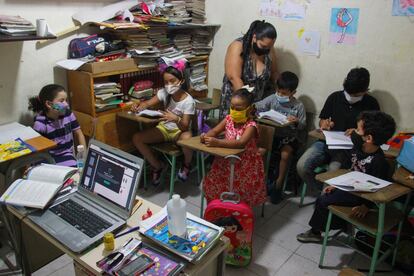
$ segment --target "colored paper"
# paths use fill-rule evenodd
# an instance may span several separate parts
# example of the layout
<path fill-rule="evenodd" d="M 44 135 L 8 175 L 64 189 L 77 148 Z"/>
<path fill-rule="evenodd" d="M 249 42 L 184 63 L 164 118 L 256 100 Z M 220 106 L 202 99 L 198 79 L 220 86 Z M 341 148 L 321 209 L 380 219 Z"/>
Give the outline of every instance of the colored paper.
<path fill-rule="evenodd" d="M 298 45 L 298 49 L 301 53 L 315 56 L 319 56 L 320 52 L 320 46 L 321 36 L 320 32 L 316 31 L 304 31 L 300 37 Z"/>
<path fill-rule="evenodd" d="M 351 45 L 356 43 L 356 39 L 359 17 L 359 8 L 334 8 L 331 10 L 330 33 L 330 38 L 329 40 L 330 44 L 346 44 Z"/>
<path fill-rule="evenodd" d="M 414 0 L 393 0 L 392 15 L 395 16 L 413 16 L 414 14 Z"/>

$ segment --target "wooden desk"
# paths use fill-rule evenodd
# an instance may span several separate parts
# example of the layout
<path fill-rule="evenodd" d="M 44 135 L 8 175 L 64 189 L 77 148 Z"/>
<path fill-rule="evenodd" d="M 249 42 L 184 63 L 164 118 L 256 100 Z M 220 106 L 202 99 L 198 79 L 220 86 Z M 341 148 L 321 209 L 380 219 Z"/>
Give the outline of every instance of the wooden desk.
<path fill-rule="evenodd" d="M 35 248 L 27 248 L 27 244 L 24 244 L 27 253 L 25 258 L 28 265 L 28 257 L 34 257 L 29 253 L 37 254 L 47 252 L 47 248 L 52 246 L 57 248 L 62 252 L 70 256 L 74 261 L 76 275 L 101 275 L 102 271 L 96 266 L 96 262 L 105 256 L 111 253 L 104 250 L 103 242 L 97 246 L 82 254 L 77 254 L 72 252 L 34 223 L 19 210 L 11 206 L 7 207 L 17 220 L 21 220 L 21 224 L 28 227 L 37 235 L 29 237 L 25 236 L 25 232 L 21 233 L 20 229 L 16 229 L 25 239 L 37 240 L 37 247 Z M 184 271 L 185 275 L 224 275 L 225 266 L 224 265 L 224 254 L 229 242 L 227 238 L 223 237 L 198 263 L 194 264 L 188 263 Z M 148 201 L 143 200 L 143 204 L 127 221 L 127 228 L 138 226 L 142 216 L 149 207 L 154 214 L 162 208 Z M 142 239 L 138 232 L 134 232 L 115 239 L 115 247 L 118 247 L 125 243 L 129 238 L 133 237 Z M 30 273 L 30 267 L 26 265 L 26 273 Z M 40 252 L 37 248 L 43 248 Z"/>
<path fill-rule="evenodd" d="M 381 189 L 376 192 L 372 193 L 366 192 L 351 192 L 358 196 L 373 202 L 378 203 L 386 203 L 411 192 L 411 189 L 405 186 L 395 183 Z M 340 170 L 318 174 L 314 177 L 319 181 L 324 182 L 330 179 L 344 174 L 350 171 L 349 170 L 341 169 Z"/>
<path fill-rule="evenodd" d="M 401 184 L 410 188 L 414 189 L 414 179 L 409 179 L 408 176 L 413 175 L 413 174 L 404 168 L 403 167 L 399 167 L 394 173 L 393 178 L 393 180 Z"/>
<path fill-rule="evenodd" d="M 373 276 L 376 268 L 377 262 L 383 261 L 385 257 L 393 253 L 392 265 L 395 262 L 396 252 L 402 227 L 404 220 L 408 213 L 408 205 L 411 189 L 405 186 L 394 183 L 373 193 L 353 192 L 351 193 L 373 202 L 377 204 L 378 208 L 378 212 L 369 212 L 364 218 L 360 218 L 353 216 L 352 207 L 331 205 L 328 207 L 329 213 L 325 229 L 325 233 L 329 233 L 331 223 L 332 215 L 333 214 L 351 223 L 360 229 L 368 232 L 375 236 L 375 245 L 373 249 L 372 258 L 368 275 Z M 383 234 L 396 225 L 398 226 L 396 242 L 388 247 L 386 251 L 382 253 L 381 258 L 379 255 Z M 339 176 L 348 172 L 348 170 L 338 170 L 338 171 L 322 173 L 317 175 L 316 179 L 324 182 L 329 179 Z M 407 195 L 402 210 L 398 210 L 388 203 L 403 195 Z M 322 268 L 328 238 L 328 234 L 325 234 L 319 265 Z"/>
<path fill-rule="evenodd" d="M 186 147 L 193 150 L 198 151 L 216 156 L 221 157 L 225 157 L 229 155 L 237 155 L 243 152 L 245 150 L 243 149 L 234 149 L 218 147 L 209 147 L 204 144 L 200 142 L 200 136 L 195 136 L 191 138 L 184 140 L 179 140 L 177 143 L 179 146 Z"/>
<path fill-rule="evenodd" d="M 388 147 L 390 148 L 387 150 L 383 150 L 385 157 L 392 159 L 395 159 L 399 155 L 400 149 L 392 147 Z M 308 133 L 309 136 L 319 140 L 321 140 L 325 141 L 325 137 L 322 131 L 318 129 L 314 129 Z"/>

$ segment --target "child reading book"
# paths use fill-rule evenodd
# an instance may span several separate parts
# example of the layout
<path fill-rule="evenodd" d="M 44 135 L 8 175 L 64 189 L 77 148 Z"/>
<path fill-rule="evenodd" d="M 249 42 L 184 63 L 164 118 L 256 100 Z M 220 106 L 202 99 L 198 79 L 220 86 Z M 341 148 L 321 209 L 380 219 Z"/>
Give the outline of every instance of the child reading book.
<path fill-rule="evenodd" d="M 215 127 L 206 133 L 201 135 L 201 142 L 212 147 L 239 148 L 243 148 L 246 150 L 240 155 L 241 160 L 235 163 L 234 174 L 233 192 L 240 194 L 241 200 L 252 206 L 264 203 L 266 200 L 266 194 L 264 180 L 264 167 L 262 158 L 259 153 L 256 144 L 258 136 L 258 131 L 257 126 L 251 115 L 253 110 L 252 103 L 254 95 L 244 88 L 233 93 L 231 100 L 230 116 L 228 115 Z M 208 202 L 214 199 L 218 199 L 223 192 L 229 191 L 230 161 L 223 158 L 216 157 L 207 176 L 203 179 L 205 195 Z M 215 138 L 224 131 L 225 133 L 225 139 Z"/>
<path fill-rule="evenodd" d="M 357 129 L 354 129 L 351 136 L 354 146 L 350 153 L 348 160 L 350 161 L 349 167 L 354 171 L 362 172 L 378 178 L 385 179 L 389 178 L 389 168 L 383 152 L 380 146 L 391 138 L 395 131 L 396 125 L 394 119 L 389 115 L 383 112 L 377 111 L 364 111 L 359 116 L 357 120 Z M 363 217 L 368 213 L 370 207 L 373 207 L 373 203 L 346 191 L 340 190 L 332 186 L 328 186 L 323 190 L 323 194 L 318 197 L 315 204 L 315 209 L 309 223 L 311 229 L 296 236 L 299 242 L 319 242 L 322 240 L 321 233 L 325 228 L 326 223 L 329 211 L 327 206 L 332 205 L 347 206 L 354 207 L 352 210 L 354 216 Z M 345 221 L 333 215 L 331 226 L 332 229 L 342 229 L 346 226 Z"/>
<path fill-rule="evenodd" d="M 277 203 L 281 201 L 282 197 L 282 189 L 284 180 L 288 169 L 289 161 L 294 153 L 298 150 L 299 146 L 304 142 L 304 131 L 306 127 L 306 114 L 304 106 L 301 102 L 294 97 L 299 80 L 295 73 L 284 71 L 276 82 L 277 86 L 277 92 L 254 104 L 258 112 L 274 110 L 287 116 L 289 124 L 284 127 L 278 128 L 273 139 L 272 153 L 271 156 L 270 177 L 275 177 L 274 181 L 270 179 L 270 184 L 269 191 L 272 203 Z M 277 167 L 277 159 L 279 159 L 279 163 Z M 275 170 L 279 173 L 274 173 Z"/>

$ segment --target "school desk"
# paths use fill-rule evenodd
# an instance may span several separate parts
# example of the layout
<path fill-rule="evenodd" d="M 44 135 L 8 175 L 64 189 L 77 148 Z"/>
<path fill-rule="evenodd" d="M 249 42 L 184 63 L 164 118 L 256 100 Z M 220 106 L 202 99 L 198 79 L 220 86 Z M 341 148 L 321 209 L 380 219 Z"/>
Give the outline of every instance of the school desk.
<path fill-rule="evenodd" d="M 399 155 L 400 149 L 392 147 L 388 147 L 390 148 L 388 150 L 384 150 L 384 153 L 385 157 L 392 159 L 395 159 Z M 314 129 L 308 133 L 309 136 L 316 139 L 325 141 L 325 137 L 322 131 L 318 129 Z"/>
<path fill-rule="evenodd" d="M 139 116 L 135 113 L 131 111 L 120 111 L 122 112 L 118 112 L 117 115 L 118 117 L 126 119 L 137 122 L 141 125 L 142 124 L 149 124 L 158 123 L 160 119 L 148 117 L 143 116 Z"/>
<path fill-rule="evenodd" d="M 84 253 L 78 254 L 72 252 L 38 226 L 25 216 L 22 210 L 9 206 L 8 208 L 16 221 L 21 221 L 16 226 L 20 225 L 22 227 L 16 227 L 16 231 L 21 235 L 24 249 L 23 253 L 25 273 L 28 275 L 40 266 L 37 262 L 43 254 L 47 254 L 49 248 L 55 248 L 71 257 L 74 261 L 75 275 L 102 275 L 102 271 L 96 266 L 96 262 L 112 252 L 105 251 L 102 242 L 97 246 L 90 249 Z M 225 275 L 224 255 L 229 242 L 227 238 L 223 236 L 213 248 L 196 264 L 187 264 L 184 270 L 184 275 L 195 275 L 199 276 L 206 275 Z M 127 221 L 127 225 L 123 231 L 130 228 L 138 226 L 142 216 L 146 213 L 149 207 L 153 214 L 161 210 L 161 207 L 139 197 L 137 199 L 142 200 L 142 205 Z M 141 237 L 138 232 L 133 232 L 115 239 L 115 248 L 123 245 L 129 238 L 134 237 L 140 239 Z M 26 234 L 31 233 L 31 236 Z M 48 259 L 49 262 L 53 259 Z"/>
<path fill-rule="evenodd" d="M 53 148 L 57 145 L 55 142 L 46 138 L 42 136 L 38 136 L 24 141 L 31 146 L 37 150 L 29 154 L 17 157 L 0 163 L 0 174 L 4 175 L 5 190 L 12 183 L 13 177 L 13 172 L 16 170 L 21 169 L 34 162 L 38 162 L 43 160 L 53 164 L 54 162 L 53 158 L 46 151 Z M 18 252 L 15 233 L 12 229 L 7 210 L 3 204 L 0 209 L 1 217 L 4 224 L 9 235 L 12 245 L 16 252 Z M 19 263 L 17 260 L 17 266 L 8 267 L 12 270 L 19 270 Z M 16 258 L 18 261 L 19 256 L 20 255 L 16 254 Z"/>
<path fill-rule="evenodd" d="M 403 185 L 411 188 L 414 189 L 414 180 L 413 178 L 409 178 L 409 176 L 413 176 L 413 173 L 400 166 L 394 173 L 393 176 L 393 180 Z"/>
<path fill-rule="evenodd" d="M 176 143 L 180 146 L 188 148 L 195 151 L 201 155 L 199 157 L 197 153 L 197 162 L 201 161 L 202 180 L 205 176 L 205 171 L 204 154 L 207 154 L 215 156 L 224 158 L 236 155 L 238 155 L 244 151 L 244 149 L 236 149 L 217 147 L 210 147 L 200 142 L 200 136 L 194 136 L 189 139 L 184 140 L 180 140 Z M 204 195 L 202 187 L 201 192 L 200 217 L 204 216 L 203 215 L 204 201 Z M 230 158 L 231 166 L 234 166 L 235 158 Z"/>
<path fill-rule="evenodd" d="M 364 192 L 353 192 L 351 193 L 375 203 L 378 207 L 378 211 L 371 211 L 363 218 L 358 218 L 351 215 L 352 211 L 352 207 L 338 206 L 332 205 L 328 207 L 329 213 L 325 233 L 329 232 L 331 222 L 333 214 L 345 220 L 375 237 L 375 243 L 368 275 L 371 276 L 374 274 L 377 264 L 383 261 L 391 254 L 393 254 L 392 265 L 394 265 L 396 256 L 397 248 L 403 223 L 408 211 L 408 204 L 412 189 L 408 187 L 395 183 L 390 185 L 372 193 Z M 398 225 L 397 237 L 395 243 L 390 245 L 388 249 L 379 256 L 383 234 L 388 232 L 396 225 Z M 350 171 L 341 169 L 336 171 L 323 173 L 316 175 L 316 179 L 322 182 L 326 182 L 327 180 L 349 172 Z M 405 203 L 401 211 L 390 204 L 396 198 L 406 195 Z M 328 238 L 329 235 L 325 235 L 319 263 L 319 267 L 322 267 Z"/>

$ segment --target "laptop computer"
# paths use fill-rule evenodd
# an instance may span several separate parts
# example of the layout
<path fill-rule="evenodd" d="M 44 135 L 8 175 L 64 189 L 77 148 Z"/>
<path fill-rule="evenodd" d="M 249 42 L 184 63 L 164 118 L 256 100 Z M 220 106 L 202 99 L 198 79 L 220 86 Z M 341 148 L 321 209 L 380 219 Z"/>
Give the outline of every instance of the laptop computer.
<path fill-rule="evenodd" d="M 95 243 L 101 241 L 104 233 L 115 231 L 124 225 L 131 214 L 144 161 L 140 158 L 129 154 L 95 140 L 90 140 L 88 152 L 78 188 L 76 192 L 54 202 L 46 211 L 37 212 L 29 215 L 30 219 L 57 240 L 74 252 L 78 253 L 83 251 Z"/>

